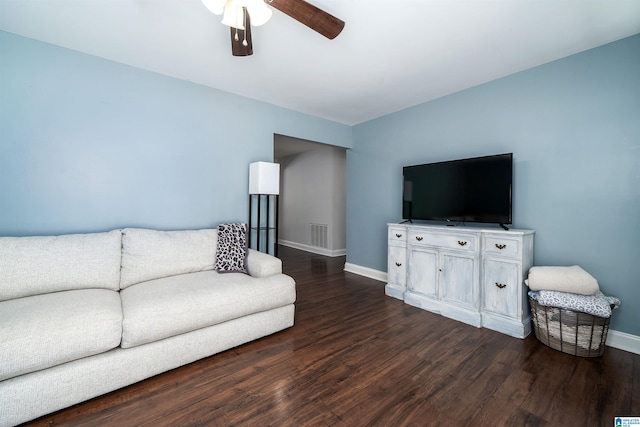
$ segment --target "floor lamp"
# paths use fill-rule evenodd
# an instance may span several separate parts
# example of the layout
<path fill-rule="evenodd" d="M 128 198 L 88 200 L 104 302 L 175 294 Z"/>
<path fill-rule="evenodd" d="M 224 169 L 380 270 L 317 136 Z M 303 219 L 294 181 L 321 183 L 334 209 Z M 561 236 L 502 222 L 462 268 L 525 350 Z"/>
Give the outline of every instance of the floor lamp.
<path fill-rule="evenodd" d="M 278 204 L 280 173 L 280 164 L 265 162 L 255 162 L 250 164 L 249 177 L 249 217 L 248 244 L 250 248 L 277 256 L 278 228 Z"/>

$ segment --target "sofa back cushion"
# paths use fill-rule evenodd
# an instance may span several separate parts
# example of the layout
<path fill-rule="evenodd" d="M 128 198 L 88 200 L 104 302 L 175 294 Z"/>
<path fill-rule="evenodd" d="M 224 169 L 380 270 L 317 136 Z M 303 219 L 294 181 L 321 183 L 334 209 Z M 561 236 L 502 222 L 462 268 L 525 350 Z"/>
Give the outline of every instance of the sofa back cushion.
<path fill-rule="evenodd" d="M 212 229 L 173 231 L 162 231 L 133 228 L 127 228 L 122 231 L 122 263 L 120 287 L 122 289 L 141 282 L 175 275 L 209 270 L 213 270 L 216 256 L 217 238 L 217 230 Z"/>
<path fill-rule="evenodd" d="M 120 229 L 108 232 L 85 234 L 75 234 L 56 236 L 0 237 L 0 301 L 41 294 L 62 291 L 95 288 L 118 290 L 120 281 L 121 237 Z"/>

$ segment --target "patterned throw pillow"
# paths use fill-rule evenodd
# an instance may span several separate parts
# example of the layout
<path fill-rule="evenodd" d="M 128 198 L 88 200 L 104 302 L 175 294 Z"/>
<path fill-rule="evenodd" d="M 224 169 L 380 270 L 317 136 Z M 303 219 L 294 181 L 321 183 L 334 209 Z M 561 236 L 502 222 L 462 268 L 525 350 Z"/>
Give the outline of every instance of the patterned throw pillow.
<path fill-rule="evenodd" d="M 247 243 L 247 225 L 242 223 L 230 223 L 228 224 L 220 224 L 218 227 L 218 242 L 217 247 L 215 268 L 218 273 L 238 272 L 248 274 L 246 260 L 248 252 Z"/>

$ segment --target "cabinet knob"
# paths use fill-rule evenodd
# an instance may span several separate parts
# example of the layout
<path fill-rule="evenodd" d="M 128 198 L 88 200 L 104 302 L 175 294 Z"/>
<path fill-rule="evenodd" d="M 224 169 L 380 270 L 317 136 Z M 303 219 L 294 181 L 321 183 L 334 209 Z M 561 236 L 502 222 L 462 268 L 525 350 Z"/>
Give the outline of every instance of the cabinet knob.
<path fill-rule="evenodd" d="M 504 284 L 496 282 L 495 284 L 498 288 L 502 289 L 506 287 L 506 284 Z"/>
<path fill-rule="evenodd" d="M 402 234 L 397 233 L 395 234 L 397 238 L 401 238 L 402 236 Z"/>
<path fill-rule="evenodd" d="M 468 244 L 467 243 L 466 241 L 458 241 L 458 243 L 460 246 L 464 246 Z"/>
<path fill-rule="evenodd" d="M 495 244 L 496 248 L 498 248 L 500 250 L 504 249 L 505 247 L 506 249 L 506 244 Z"/>
<path fill-rule="evenodd" d="M 402 263 L 399 263 L 397 262 L 395 263 L 397 267 L 403 266 L 402 265 Z"/>
<path fill-rule="evenodd" d="M 416 240 L 421 241 L 423 240 L 423 237 L 421 236 L 416 236 Z"/>

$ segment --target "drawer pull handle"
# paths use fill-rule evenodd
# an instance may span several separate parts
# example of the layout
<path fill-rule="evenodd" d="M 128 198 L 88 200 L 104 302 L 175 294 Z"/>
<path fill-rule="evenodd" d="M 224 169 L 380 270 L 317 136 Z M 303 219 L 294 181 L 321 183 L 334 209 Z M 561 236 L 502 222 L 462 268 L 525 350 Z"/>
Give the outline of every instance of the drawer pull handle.
<path fill-rule="evenodd" d="M 402 236 L 402 234 L 397 233 L 395 234 L 397 238 L 401 238 Z"/>
<path fill-rule="evenodd" d="M 495 244 L 496 248 L 499 248 L 497 249 L 501 250 L 506 248 L 506 244 Z"/>
<path fill-rule="evenodd" d="M 416 236 L 416 240 L 418 241 L 422 241 L 423 239 L 423 237 L 421 236 Z"/>
<path fill-rule="evenodd" d="M 467 243 L 466 241 L 458 241 L 458 243 L 460 246 L 464 246 L 468 244 Z"/>
<path fill-rule="evenodd" d="M 397 262 L 395 263 L 397 267 L 401 267 L 402 265 L 402 263 L 399 263 Z"/>
<path fill-rule="evenodd" d="M 502 289 L 506 287 L 506 284 L 504 284 L 496 282 L 495 284 L 498 288 Z"/>

